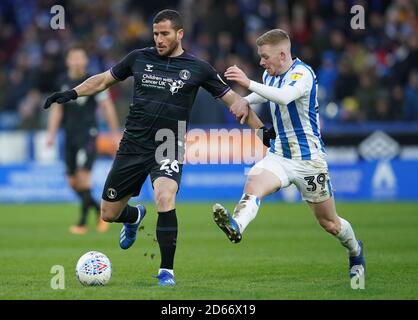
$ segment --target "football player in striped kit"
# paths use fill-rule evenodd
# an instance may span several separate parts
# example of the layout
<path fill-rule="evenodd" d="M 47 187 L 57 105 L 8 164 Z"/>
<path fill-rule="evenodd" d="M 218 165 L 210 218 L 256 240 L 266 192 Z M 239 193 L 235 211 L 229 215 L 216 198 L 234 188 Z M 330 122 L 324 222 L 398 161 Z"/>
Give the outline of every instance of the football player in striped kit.
<path fill-rule="evenodd" d="M 262 78 L 263 83 L 251 81 L 242 70 L 235 66 L 228 68 L 224 76 L 253 92 L 244 98 L 246 100 L 231 105 L 231 110 L 236 117 L 245 121 L 250 105 L 269 101 L 276 137 L 270 140 L 270 148 L 264 158 L 253 166 L 249 173 L 242 197 L 231 215 L 221 204 L 215 204 L 213 208 L 214 220 L 233 243 L 240 242 L 243 233 L 250 221 L 256 217 L 262 198 L 292 184 L 296 186 L 303 198 L 312 210 L 320 225 L 328 232 L 336 237 L 349 252 L 349 272 L 351 277 L 365 272 L 365 262 L 362 242 L 356 239 L 354 232 L 349 222 L 337 215 L 325 155 L 324 143 L 321 139 L 317 97 L 317 80 L 313 69 L 299 59 L 291 57 L 291 42 L 288 34 L 279 28 L 266 32 L 257 39 L 258 54 L 260 58 L 260 64 L 265 70 Z"/>

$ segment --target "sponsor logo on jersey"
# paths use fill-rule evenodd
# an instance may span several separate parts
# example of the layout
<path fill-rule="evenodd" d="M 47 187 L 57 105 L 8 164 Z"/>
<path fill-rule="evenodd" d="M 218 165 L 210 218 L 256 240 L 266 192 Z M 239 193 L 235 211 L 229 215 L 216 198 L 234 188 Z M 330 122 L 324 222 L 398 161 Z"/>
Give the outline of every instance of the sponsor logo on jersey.
<path fill-rule="evenodd" d="M 184 82 L 181 80 L 174 80 L 170 83 L 168 83 L 170 87 L 170 91 L 172 94 L 173 95 L 178 92 L 178 90 L 182 88 L 184 86 Z"/>
<path fill-rule="evenodd" d="M 155 67 L 151 64 L 146 64 L 146 68 L 143 70 L 147 72 L 152 72 L 153 71 L 152 68 Z"/>
<path fill-rule="evenodd" d="M 167 89 L 169 86 L 169 89 L 172 95 L 173 95 L 178 92 L 178 90 L 182 88 L 185 84 L 186 83 L 179 79 L 175 80 L 171 78 L 159 76 L 153 74 L 149 74 L 145 73 L 143 75 L 142 73 L 141 85 L 145 87 L 159 89 Z"/>
<path fill-rule="evenodd" d="M 299 80 L 303 75 L 303 73 L 297 72 L 291 74 L 291 79 L 297 81 L 295 80 Z"/>

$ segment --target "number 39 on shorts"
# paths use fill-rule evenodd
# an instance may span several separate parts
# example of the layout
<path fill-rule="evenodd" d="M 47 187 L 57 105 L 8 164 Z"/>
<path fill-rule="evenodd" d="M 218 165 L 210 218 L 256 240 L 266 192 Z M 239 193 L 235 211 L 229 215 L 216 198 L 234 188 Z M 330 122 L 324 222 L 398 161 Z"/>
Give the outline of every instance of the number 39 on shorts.
<path fill-rule="evenodd" d="M 328 173 L 320 173 L 315 175 L 303 176 L 303 188 L 299 190 L 301 190 L 304 199 L 311 202 L 315 202 L 315 203 L 324 201 L 333 196 L 333 192 Z"/>
<path fill-rule="evenodd" d="M 328 181 L 327 176 L 325 173 L 321 173 L 315 176 L 314 175 L 305 177 L 304 178 L 307 182 L 308 186 L 306 190 L 311 192 L 315 192 L 318 188 L 318 184 L 319 185 L 321 190 L 324 190 Z"/>

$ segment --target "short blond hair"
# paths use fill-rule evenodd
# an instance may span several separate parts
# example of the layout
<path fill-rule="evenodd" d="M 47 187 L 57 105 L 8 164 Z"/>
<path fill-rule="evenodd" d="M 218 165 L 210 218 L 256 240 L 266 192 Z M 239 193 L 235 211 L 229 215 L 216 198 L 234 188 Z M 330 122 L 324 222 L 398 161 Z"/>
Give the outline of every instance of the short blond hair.
<path fill-rule="evenodd" d="M 284 41 L 287 41 L 290 45 L 290 38 L 287 32 L 281 29 L 274 29 L 267 32 L 266 32 L 259 37 L 257 38 L 256 43 L 257 46 L 267 45 L 276 45 Z"/>

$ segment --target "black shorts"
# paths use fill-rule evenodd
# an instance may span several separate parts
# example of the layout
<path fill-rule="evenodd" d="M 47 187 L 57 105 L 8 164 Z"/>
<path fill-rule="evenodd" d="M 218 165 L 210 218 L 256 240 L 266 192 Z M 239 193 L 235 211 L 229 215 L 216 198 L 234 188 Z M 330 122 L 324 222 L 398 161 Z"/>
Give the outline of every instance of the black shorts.
<path fill-rule="evenodd" d="M 165 177 L 176 181 L 178 186 L 180 185 L 182 170 L 182 164 L 179 164 L 177 160 L 164 159 L 158 164 L 155 159 L 155 152 L 145 152 L 141 155 L 127 154 L 117 154 L 105 183 L 102 195 L 102 199 L 107 201 L 114 202 L 119 200 L 129 195 L 134 196 L 139 195 L 141 189 L 148 175 L 150 175 L 152 184 L 157 177 Z"/>
<path fill-rule="evenodd" d="M 76 171 L 82 169 L 86 170 L 91 171 L 97 153 L 96 150 L 96 137 L 90 137 L 84 140 L 77 140 L 67 139 L 65 143 L 65 154 L 66 174 L 71 176 L 75 174 Z"/>

